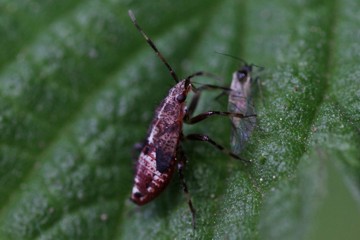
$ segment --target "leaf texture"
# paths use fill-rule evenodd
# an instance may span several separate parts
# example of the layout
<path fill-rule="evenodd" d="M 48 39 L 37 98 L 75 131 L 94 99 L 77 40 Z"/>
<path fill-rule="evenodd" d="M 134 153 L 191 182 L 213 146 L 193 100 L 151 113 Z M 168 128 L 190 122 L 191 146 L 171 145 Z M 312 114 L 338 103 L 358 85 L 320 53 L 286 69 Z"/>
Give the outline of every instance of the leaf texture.
<path fill-rule="evenodd" d="M 176 2 L 161 0 L 156 2 L 106 1 L 32 1 L 2 0 L 0 4 L 0 171 L 0 239 L 310 239 L 338 239 L 340 235 L 353 240 L 360 234 L 360 59 L 360 4 L 354 0 L 249 1 L 241 0 Z M 211 72 L 221 77 L 222 81 L 201 77 L 194 84 L 208 83 L 222 85 L 230 84 L 232 74 L 243 62 L 217 53 L 226 53 L 263 67 L 263 71 L 254 67 L 254 76 L 259 78 L 254 97 L 258 124 L 241 156 L 252 161 L 251 165 L 245 166 L 204 143 L 183 142 L 188 160 L 185 175 L 197 214 L 197 229 L 191 228 L 191 216 L 177 176 L 163 193 L 152 202 L 140 208 L 128 201 L 133 181 L 134 165 L 132 145 L 143 140 L 155 109 L 174 82 L 164 66 L 133 25 L 127 14 L 129 9 L 133 10 L 138 22 L 155 43 L 181 79 L 197 71 Z M 185 126 L 184 132 L 206 134 L 230 149 L 230 121 L 222 117 L 214 117 L 193 126 Z M 202 96 L 196 113 L 212 110 L 226 110 L 226 98 L 215 100 L 218 93 L 211 91 Z"/>

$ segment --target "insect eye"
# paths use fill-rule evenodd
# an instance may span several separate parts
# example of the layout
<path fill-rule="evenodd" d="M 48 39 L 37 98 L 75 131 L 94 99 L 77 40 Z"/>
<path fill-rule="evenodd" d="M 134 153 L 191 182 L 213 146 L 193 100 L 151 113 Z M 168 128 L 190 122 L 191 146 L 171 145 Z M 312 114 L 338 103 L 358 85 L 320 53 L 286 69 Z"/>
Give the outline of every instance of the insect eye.
<path fill-rule="evenodd" d="M 182 93 L 183 94 L 179 94 L 176 98 L 176 100 L 180 103 L 184 102 L 186 99 L 186 95 Z"/>
<path fill-rule="evenodd" d="M 247 75 L 247 72 L 243 71 L 238 71 L 237 74 L 237 79 L 241 82 L 245 80 Z"/>

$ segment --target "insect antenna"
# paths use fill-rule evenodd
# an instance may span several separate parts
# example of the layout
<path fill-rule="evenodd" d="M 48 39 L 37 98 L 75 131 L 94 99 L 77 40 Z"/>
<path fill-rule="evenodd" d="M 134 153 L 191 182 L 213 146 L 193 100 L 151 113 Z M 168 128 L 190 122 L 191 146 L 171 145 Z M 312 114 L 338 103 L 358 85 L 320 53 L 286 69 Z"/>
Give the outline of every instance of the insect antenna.
<path fill-rule="evenodd" d="M 175 80 L 178 84 L 179 80 L 175 72 L 163 56 L 157 48 L 153 41 L 151 40 L 138 24 L 136 20 L 135 16 L 131 10 L 129 10 L 128 13 L 133 23 L 138 30 L 143 36 L 152 49 L 154 50 L 157 55 L 166 66 L 174 80 Z"/>
<path fill-rule="evenodd" d="M 264 68 L 265 67 L 257 65 L 253 64 L 249 64 L 243 59 L 230 54 L 218 52 L 216 50 L 215 53 L 222 55 L 227 56 L 242 62 L 245 63 L 243 64 L 247 66 L 254 67 L 252 66 L 259 68 L 261 72 Z"/>

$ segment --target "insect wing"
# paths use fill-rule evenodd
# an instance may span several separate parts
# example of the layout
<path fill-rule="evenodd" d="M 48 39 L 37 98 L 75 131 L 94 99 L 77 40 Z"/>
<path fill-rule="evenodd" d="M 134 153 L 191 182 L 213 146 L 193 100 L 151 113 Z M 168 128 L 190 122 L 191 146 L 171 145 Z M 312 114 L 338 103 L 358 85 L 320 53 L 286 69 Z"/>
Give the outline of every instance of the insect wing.
<path fill-rule="evenodd" d="M 255 110 L 253 106 L 251 96 L 251 84 L 252 80 L 250 76 L 250 71 L 243 72 L 238 71 L 233 74 L 233 79 L 231 85 L 232 90 L 229 94 L 229 99 L 228 108 L 230 112 L 236 112 L 241 113 L 246 116 L 255 114 Z M 243 150 L 246 143 L 249 139 L 254 128 L 256 124 L 256 117 L 251 117 L 241 118 L 231 117 L 232 130 L 231 133 L 231 146 L 232 150 L 235 154 L 239 154 Z"/>
<path fill-rule="evenodd" d="M 231 118 L 231 123 L 232 127 L 231 134 L 231 146 L 232 150 L 235 154 L 239 154 L 244 148 L 246 143 L 249 139 L 255 127 L 256 123 L 256 117 L 249 117 L 247 118 Z M 253 115 L 255 114 L 255 110 L 252 104 L 248 100 L 248 105 L 246 111 L 242 111 L 238 108 L 236 108 L 236 106 L 229 107 L 229 111 L 239 112 L 244 114 L 245 116 L 248 115 Z"/>

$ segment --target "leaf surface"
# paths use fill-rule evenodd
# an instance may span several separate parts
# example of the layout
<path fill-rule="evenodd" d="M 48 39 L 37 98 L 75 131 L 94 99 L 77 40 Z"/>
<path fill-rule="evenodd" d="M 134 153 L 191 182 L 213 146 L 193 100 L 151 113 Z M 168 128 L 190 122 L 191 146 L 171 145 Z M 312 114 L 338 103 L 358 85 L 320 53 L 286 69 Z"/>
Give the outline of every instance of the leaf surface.
<path fill-rule="evenodd" d="M 206 0 L 181 3 L 166 1 L 131 3 L 127 1 L 42 1 L 42 5 L 34 1 L 5 1 L 0 2 L 0 132 L 0 239 L 273 239 L 338 239 L 340 235 L 353 240 L 360 234 L 360 82 L 360 52 L 359 29 L 360 4 L 354 0 L 342 1 L 264 1 Z M 204 142 L 183 142 L 188 160 L 185 175 L 197 214 L 197 229 L 191 228 L 191 216 L 177 176 L 156 200 L 140 208 L 129 201 L 133 178 L 132 145 L 144 139 L 154 111 L 174 82 L 167 70 L 133 25 L 126 12 L 131 8 L 140 23 L 181 79 L 197 71 L 211 72 L 221 77 L 223 82 L 207 78 L 196 78 L 194 84 L 208 83 L 222 85 L 230 84 L 232 74 L 243 63 L 215 52 L 226 53 L 264 67 L 263 71 L 255 67 L 253 75 L 259 79 L 254 97 L 258 125 L 241 156 L 254 162 L 248 166 L 234 160 Z M 184 132 L 205 134 L 230 149 L 230 120 L 215 116 L 196 125 L 184 127 Z M 196 113 L 226 109 L 226 97 L 216 102 L 217 91 L 203 94 Z"/>

